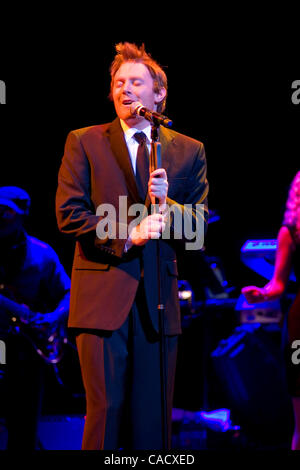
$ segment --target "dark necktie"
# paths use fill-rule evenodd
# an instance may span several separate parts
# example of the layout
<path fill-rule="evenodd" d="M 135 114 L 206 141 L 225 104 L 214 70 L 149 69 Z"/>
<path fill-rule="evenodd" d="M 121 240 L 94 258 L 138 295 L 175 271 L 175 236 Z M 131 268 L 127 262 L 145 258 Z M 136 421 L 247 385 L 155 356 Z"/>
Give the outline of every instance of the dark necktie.
<path fill-rule="evenodd" d="M 139 195 L 144 202 L 145 200 L 148 190 L 149 172 L 149 158 L 148 149 L 146 143 L 146 135 L 142 132 L 134 134 L 135 139 L 139 144 L 137 153 L 136 166 L 136 181 Z"/>

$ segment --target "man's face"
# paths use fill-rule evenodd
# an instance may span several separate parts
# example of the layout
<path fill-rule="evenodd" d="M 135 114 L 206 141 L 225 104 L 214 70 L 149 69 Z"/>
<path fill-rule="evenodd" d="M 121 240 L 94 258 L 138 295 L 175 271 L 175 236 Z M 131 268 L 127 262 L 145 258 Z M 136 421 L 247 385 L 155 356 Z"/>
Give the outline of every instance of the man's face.
<path fill-rule="evenodd" d="M 4 206 L 0 205 L 0 238 L 9 236 L 16 232 L 18 230 L 19 230 L 22 225 L 22 219 L 21 215 L 11 208 Z"/>
<path fill-rule="evenodd" d="M 116 112 L 119 118 L 125 121 L 129 127 L 133 127 L 137 125 L 145 124 L 144 118 L 137 116 L 132 116 L 130 109 L 132 102 L 139 101 L 147 108 L 155 111 L 157 108 L 157 104 L 164 99 L 166 93 L 164 88 L 156 94 L 154 91 L 154 85 L 153 80 L 146 66 L 141 63 L 129 62 L 125 62 L 118 70 L 114 78 L 112 93 Z"/>

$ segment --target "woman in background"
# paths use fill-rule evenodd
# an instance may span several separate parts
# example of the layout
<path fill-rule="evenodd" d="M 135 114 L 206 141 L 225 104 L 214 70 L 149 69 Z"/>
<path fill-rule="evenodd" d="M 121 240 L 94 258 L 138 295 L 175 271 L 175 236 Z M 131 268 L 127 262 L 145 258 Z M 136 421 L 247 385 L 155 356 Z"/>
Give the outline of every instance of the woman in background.
<path fill-rule="evenodd" d="M 275 300 L 281 297 L 286 288 L 292 268 L 293 267 L 297 278 L 298 292 L 295 300 L 288 314 L 288 333 L 287 358 L 286 368 L 289 391 L 292 397 L 295 421 L 295 425 L 292 443 L 292 450 L 300 450 L 300 364 L 293 363 L 292 358 L 295 351 L 300 344 L 300 170 L 296 175 L 291 185 L 286 206 L 283 223 L 279 231 L 277 241 L 278 241 L 274 273 L 272 279 L 262 288 L 254 286 L 247 286 L 241 290 L 249 303 L 255 303 Z"/>

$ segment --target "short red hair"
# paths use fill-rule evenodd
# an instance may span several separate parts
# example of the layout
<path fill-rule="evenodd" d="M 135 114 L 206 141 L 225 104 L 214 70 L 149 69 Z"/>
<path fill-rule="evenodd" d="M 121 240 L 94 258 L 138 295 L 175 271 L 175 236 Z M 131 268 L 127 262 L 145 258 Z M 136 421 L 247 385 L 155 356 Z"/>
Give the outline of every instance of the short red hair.
<path fill-rule="evenodd" d="M 147 53 L 146 53 L 144 44 L 140 47 L 131 43 L 126 42 L 124 43 L 120 43 L 116 45 L 116 49 L 117 53 L 111 65 L 110 70 L 111 78 L 110 97 L 112 100 L 112 92 L 115 75 L 123 63 L 130 61 L 143 64 L 147 67 L 154 82 L 154 92 L 159 92 L 163 88 L 168 89 L 167 77 L 161 66 Z M 164 111 L 166 104 L 166 96 L 163 101 L 157 105 L 157 111 L 160 113 Z"/>

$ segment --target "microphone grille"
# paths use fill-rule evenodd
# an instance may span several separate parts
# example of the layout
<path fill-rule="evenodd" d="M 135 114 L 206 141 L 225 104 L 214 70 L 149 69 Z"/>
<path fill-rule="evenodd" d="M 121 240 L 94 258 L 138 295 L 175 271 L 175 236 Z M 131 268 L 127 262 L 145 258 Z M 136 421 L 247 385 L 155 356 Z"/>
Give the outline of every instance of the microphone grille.
<path fill-rule="evenodd" d="M 130 110 L 132 115 L 136 115 L 138 113 L 138 109 L 144 106 L 141 103 L 137 101 L 138 102 L 133 102 L 130 107 Z"/>

